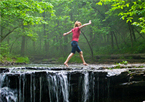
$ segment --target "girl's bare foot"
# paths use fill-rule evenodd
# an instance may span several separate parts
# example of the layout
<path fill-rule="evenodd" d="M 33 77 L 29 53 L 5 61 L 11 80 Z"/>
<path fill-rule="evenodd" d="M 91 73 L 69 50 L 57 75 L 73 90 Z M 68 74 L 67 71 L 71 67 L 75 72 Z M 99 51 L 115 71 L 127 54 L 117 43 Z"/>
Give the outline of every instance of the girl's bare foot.
<path fill-rule="evenodd" d="M 83 65 L 87 66 L 88 64 L 87 63 L 83 63 Z"/>
<path fill-rule="evenodd" d="M 68 68 L 68 64 L 66 63 L 63 64 L 66 65 Z"/>

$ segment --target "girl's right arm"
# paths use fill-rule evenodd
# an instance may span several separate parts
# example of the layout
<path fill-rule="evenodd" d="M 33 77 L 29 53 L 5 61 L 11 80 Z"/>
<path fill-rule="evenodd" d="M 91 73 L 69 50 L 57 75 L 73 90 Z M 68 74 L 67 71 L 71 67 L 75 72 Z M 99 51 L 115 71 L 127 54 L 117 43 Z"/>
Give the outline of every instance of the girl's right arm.
<path fill-rule="evenodd" d="M 91 20 L 89 20 L 89 23 L 84 24 L 78 28 L 80 28 L 80 29 L 86 26 L 91 24 Z"/>
<path fill-rule="evenodd" d="M 73 31 L 71 30 L 69 31 L 68 32 L 63 34 L 63 36 L 65 36 L 71 33 Z"/>

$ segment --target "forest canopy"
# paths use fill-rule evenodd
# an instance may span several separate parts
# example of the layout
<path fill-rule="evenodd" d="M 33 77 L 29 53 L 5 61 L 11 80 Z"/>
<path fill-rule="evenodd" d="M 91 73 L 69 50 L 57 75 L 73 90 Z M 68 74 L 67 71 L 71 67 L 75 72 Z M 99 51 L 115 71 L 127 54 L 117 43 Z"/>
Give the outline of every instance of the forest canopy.
<path fill-rule="evenodd" d="M 38 58 L 47 59 L 58 59 L 58 61 L 63 62 L 71 51 L 71 46 L 70 44 L 72 36 L 71 34 L 63 38 L 63 33 L 64 33 L 72 29 L 75 21 L 79 21 L 83 24 L 89 22 L 87 21 L 92 20 L 92 24 L 86 27 L 81 30 L 82 32 L 80 36 L 79 45 L 83 51 L 86 58 L 94 58 L 98 55 L 123 54 L 136 54 L 145 52 L 145 43 L 144 45 L 145 37 L 145 0 L 100 0 L 96 1 L 92 0 L 0 0 L 0 53 L 0 59 L 1 63 L 5 58 L 10 59 L 14 57 L 24 57 L 34 59 Z M 78 54 L 75 54 L 75 57 L 78 57 Z M 72 58 L 72 62 L 74 61 Z"/>

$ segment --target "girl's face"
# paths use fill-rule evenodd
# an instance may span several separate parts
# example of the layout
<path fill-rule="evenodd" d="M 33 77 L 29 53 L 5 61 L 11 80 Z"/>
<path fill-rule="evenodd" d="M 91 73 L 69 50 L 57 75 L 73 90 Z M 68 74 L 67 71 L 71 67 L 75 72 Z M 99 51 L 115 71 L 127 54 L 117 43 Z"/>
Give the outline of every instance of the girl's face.
<path fill-rule="evenodd" d="M 81 22 L 77 21 L 76 20 L 74 27 L 80 27 L 81 26 Z"/>
<path fill-rule="evenodd" d="M 82 25 L 81 24 L 79 21 L 78 26 L 78 27 Z"/>

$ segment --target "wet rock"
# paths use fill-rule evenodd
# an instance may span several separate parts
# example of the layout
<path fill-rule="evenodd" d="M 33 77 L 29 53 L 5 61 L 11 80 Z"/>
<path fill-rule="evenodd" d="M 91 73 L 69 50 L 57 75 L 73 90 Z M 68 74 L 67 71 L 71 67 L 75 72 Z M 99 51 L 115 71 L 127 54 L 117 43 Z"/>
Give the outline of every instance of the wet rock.
<path fill-rule="evenodd" d="M 7 68 L 0 68 L 0 73 L 10 72 L 9 71 L 9 69 Z"/>
<path fill-rule="evenodd" d="M 142 102 L 145 98 L 145 69 L 143 68 L 127 68 L 117 69 L 107 70 L 109 69 L 105 66 L 93 67 L 82 68 L 84 67 L 79 68 L 73 67 L 75 68 L 53 67 L 46 67 L 42 66 L 44 67 L 32 67 L 16 68 L 7 72 L 9 73 L 5 72 L 0 76 L 3 76 L 4 80 L 0 80 L 1 84 L 1 88 L 8 87 L 11 89 L 13 89 L 17 90 L 17 96 L 18 102 L 27 102 L 29 101 L 34 102 L 37 100 L 43 102 L 56 102 L 54 101 L 63 102 L 85 102 L 83 101 L 90 102 Z"/>

